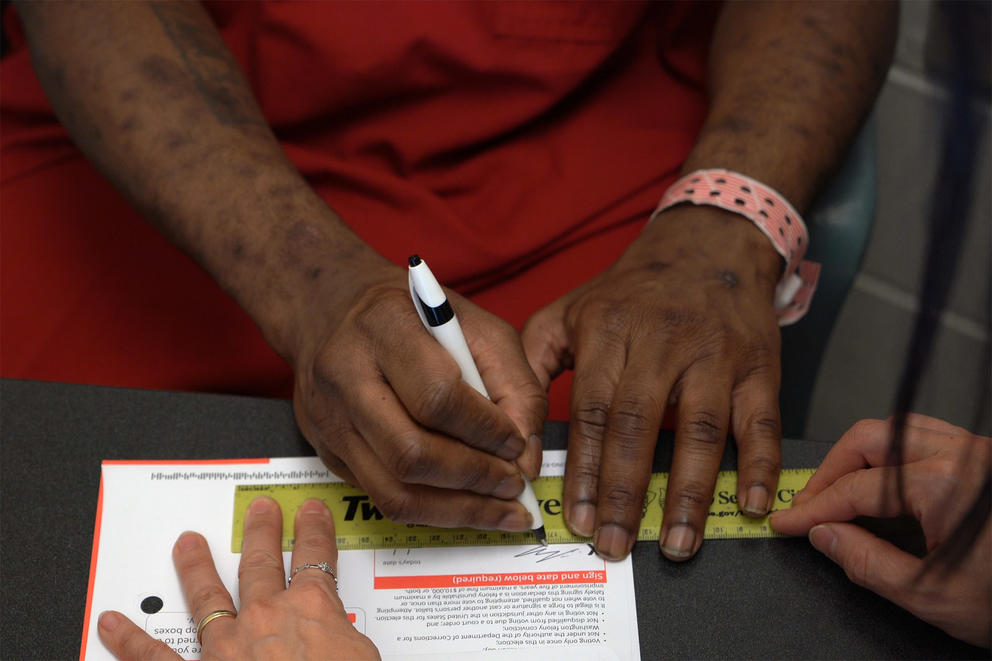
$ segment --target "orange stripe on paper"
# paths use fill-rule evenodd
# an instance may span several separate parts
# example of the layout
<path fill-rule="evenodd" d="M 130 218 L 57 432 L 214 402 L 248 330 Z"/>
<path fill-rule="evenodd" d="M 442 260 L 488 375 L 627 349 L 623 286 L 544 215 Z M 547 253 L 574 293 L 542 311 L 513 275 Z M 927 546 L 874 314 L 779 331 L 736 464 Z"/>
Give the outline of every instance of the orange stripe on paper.
<path fill-rule="evenodd" d="M 103 482 L 103 476 L 101 471 L 101 476 L 98 495 L 98 500 L 95 519 L 88 586 L 87 596 L 84 614 L 84 626 L 82 634 L 80 653 L 80 660 L 83 661 L 86 650 L 88 635 L 90 627 L 90 621 L 99 546 L 102 518 Z"/>
<path fill-rule="evenodd" d="M 404 589 L 526 585 L 573 584 L 603 583 L 607 581 L 605 569 L 566 572 L 541 572 L 443 575 L 391 576 L 374 576 L 374 589 Z"/>
<path fill-rule="evenodd" d="M 102 465 L 205 465 L 228 464 L 269 464 L 272 458 L 243 458 L 241 459 L 213 459 L 191 460 L 103 460 Z"/>

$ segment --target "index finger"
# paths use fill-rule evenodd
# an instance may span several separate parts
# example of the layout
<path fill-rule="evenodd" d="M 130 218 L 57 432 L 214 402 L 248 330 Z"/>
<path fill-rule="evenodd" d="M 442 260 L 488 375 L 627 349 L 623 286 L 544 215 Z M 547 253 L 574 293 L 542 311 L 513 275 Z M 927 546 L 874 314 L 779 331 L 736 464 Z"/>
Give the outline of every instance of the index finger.
<path fill-rule="evenodd" d="M 893 428 L 891 420 L 864 419 L 858 422 L 847 431 L 830 450 L 805 487 L 794 500 L 794 504 L 801 504 L 814 495 L 822 491 L 846 474 L 870 466 L 884 466 L 890 463 L 889 450 Z M 908 426 L 904 429 L 902 458 L 904 463 L 916 461 L 931 455 L 935 452 L 927 441 L 931 434 L 947 433 Z"/>
<path fill-rule="evenodd" d="M 632 350 L 629 361 L 622 375 L 608 413 L 600 470 L 594 541 L 597 552 L 607 559 L 620 560 L 628 554 L 637 538 L 642 517 L 643 501 L 650 479 L 654 451 L 671 381 L 656 374 L 657 361 Z"/>
<path fill-rule="evenodd" d="M 788 509 L 774 512 L 769 520 L 776 531 L 789 535 L 805 534 L 814 526 L 821 523 L 848 521 L 859 516 L 880 517 L 894 517 L 908 512 L 899 495 L 896 474 L 902 467 L 889 466 L 877 468 L 862 469 L 846 474 L 821 492 Z"/>
<path fill-rule="evenodd" d="M 151 636 L 132 622 L 124 615 L 115 611 L 106 611 L 100 615 L 98 622 L 98 633 L 101 640 L 118 659 L 126 659 L 136 661 L 182 661 L 181 657 L 166 643 Z"/>
<path fill-rule="evenodd" d="M 230 594 L 219 577 L 206 541 L 200 534 L 187 532 L 181 535 L 173 548 L 173 559 L 188 606 L 195 622 L 200 622 L 209 613 L 220 610 L 236 611 Z M 213 621 L 202 631 L 202 642 L 207 642 L 211 636 L 234 625 L 234 618 L 223 617 Z"/>
<path fill-rule="evenodd" d="M 493 318 L 488 333 L 475 331 L 476 314 L 466 315 L 465 324 L 467 339 L 481 376 L 492 400 L 510 419 L 526 442 L 525 451 L 516 461 L 528 478 L 536 478 L 540 472 L 541 462 L 543 430 L 548 411 L 548 398 L 528 362 L 519 336 L 511 326 L 503 321 L 484 313 Z"/>

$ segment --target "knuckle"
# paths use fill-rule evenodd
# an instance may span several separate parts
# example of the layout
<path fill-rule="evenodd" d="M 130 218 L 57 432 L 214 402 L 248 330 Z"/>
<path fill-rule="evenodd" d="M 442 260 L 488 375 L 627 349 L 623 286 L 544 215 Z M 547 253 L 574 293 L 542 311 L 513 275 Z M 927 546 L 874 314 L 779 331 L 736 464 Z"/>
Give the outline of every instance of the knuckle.
<path fill-rule="evenodd" d="M 599 499 L 600 506 L 604 505 L 608 508 L 622 512 L 637 511 L 639 514 L 643 494 L 636 494 L 630 483 L 622 483 L 612 485 L 601 491 Z"/>
<path fill-rule="evenodd" d="M 261 569 L 281 569 L 282 565 L 282 560 L 281 556 L 277 558 L 274 554 L 264 549 L 252 549 L 243 553 L 239 565 L 238 574 L 240 579 L 244 573 Z"/>
<path fill-rule="evenodd" d="M 191 605 L 195 604 L 198 605 L 207 612 L 206 610 L 210 605 L 219 604 L 226 604 L 230 602 L 230 596 L 225 588 L 221 585 L 211 583 L 211 584 L 200 586 L 191 591 L 191 597 L 189 601 Z"/>
<path fill-rule="evenodd" d="M 426 448 L 415 432 L 406 432 L 395 437 L 391 446 L 395 449 L 390 453 L 388 461 L 390 468 L 395 476 L 404 482 L 416 482 L 428 479 L 434 471 L 435 463 L 430 456 Z"/>
<path fill-rule="evenodd" d="M 581 462 L 569 471 L 569 481 L 571 481 L 595 488 L 599 479 L 599 474 L 598 463 L 586 462 Z"/>
<path fill-rule="evenodd" d="M 243 652 L 240 648 L 239 641 L 236 637 L 226 637 L 221 639 L 215 638 L 211 639 L 210 644 L 210 651 L 212 654 L 206 658 L 229 659 L 238 658 Z M 257 631 L 253 626 L 250 630 Z"/>
<path fill-rule="evenodd" d="M 363 335 L 367 337 L 376 337 L 382 333 L 382 329 L 392 327 L 392 323 L 383 324 L 383 319 L 392 320 L 394 303 L 393 288 L 389 288 L 389 291 L 384 291 L 383 288 L 375 287 L 367 290 L 361 294 L 353 308 L 353 313 L 352 317 L 355 328 Z"/>
<path fill-rule="evenodd" d="M 304 612 L 321 612 L 327 609 L 330 601 L 328 592 L 329 586 L 333 581 L 328 577 L 320 577 L 321 580 L 310 580 L 298 585 L 293 586 L 294 597 L 299 603 L 300 608 Z"/>
<path fill-rule="evenodd" d="M 698 482 L 688 482 L 677 487 L 674 493 L 669 495 L 669 499 L 673 501 L 678 508 L 682 510 L 694 510 L 705 507 L 708 507 L 712 499 L 712 490 L 705 488 L 703 484 Z"/>
<path fill-rule="evenodd" d="M 431 379 L 419 393 L 413 405 L 413 409 L 418 420 L 430 426 L 437 426 L 439 422 L 446 420 L 456 412 L 457 404 L 456 395 L 457 379 L 447 377 Z"/>
<path fill-rule="evenodd" d="M 463 490 L 476 491 L 480 490 L 485 491 L 489 487 L 495 488 L 496 483 L 504 476 L 498 476 L 491 472 L 488 465 L 484 460 L 474 461 L 461 467 L 459 483 L 459 488 Z"/>
<path fill-rule="evenodd" d="M 862 419 L 854 424 L 850 429 L 849 433 L 853 440 L 859 445 L 867 441 L 872 441 L 877 437 L 884 426 L 887 426 L 887 422 L 871 419 Z"/>
<path fill-rule="evenodd" d="M 662 310 L 658 316 L 661 326 L 672 330 L 676 330 L 684 332 L 694 332 L 706 326 L 707 318 L 698 310 L 689 306 L 669 306 Z"/>
<path fill-rule="evenodd" d="M 744 427 L 744 431 L 750 438 L 766 439 L 770 439 L 778 442 L 781 437 L 781 421 L 777 411 L 769 410 L 759 410 L 751 413 L 746 420 Z"/>
<path fill-rule="evenodd" d="M 543 422 L 547 416 L 549 408 L 549 399 L 547 394 L 532 377 L 522 381 L 514 386 L 515 397 L 521 401 L 524 409 L 539 422 Z"/>
<path fill-rule="evenodd" d="M 693 411 L 682 426 L 682 435 L 686 440 L 712 450 L 717 448 L 725 439 L 726 434 L 723 424 L 723 419 L 716 411 L 709 409 Z"/>
<path fill-rule="evenodd" d="M 746 462 L 742 468 L 750 472 L 767 475 L 774 475 L 779 473 L 781 469 L 781 461 L 779 455 L 757 454 L 747 458 Z"/>
<path fill-rule="evenodd" d="M 418 498 L 414 495 L 404 490 L 399 491 L 379 498 L 376 505 L 387 518 L 397 523 L 415 523 L 420 522 L 422 518 L 421 505 Z"/>
<path fill-rule="evenodd" d="M 344 389 L 350 381 L 345 375 L 344 361 L 340 360 L 338 354 L 323 353 L 315 359 L 312 374 L 312 388 L 311 397 L 315 398 L 319 397 L 339 399 L 344 395 Z"/>
<path fill-rule="evenodd" d="M 629 400 L 620 402 L 614 409 L 609 418 L 609 430 L 622 442 L 639 442 L 645 437 L 652 437 L 656 435 L 658 430 L 656 425 L 654 412 L 660 411 L 660 407 L 657 403 L 646 400 Z"/>
<path fill-rule="evenodd" d="M 740 351 L 741 364 L 743 367 L 747 376 L 771 374 L 777 372 L 778 362 L 778 353 L 766 344 L 762 342 L 751 342 L 744 345 Z"/>
<path fill-rule="evenodd" d="M 604 301 L 597 305 L 596 317 L 599 321 L 597 328 L 600 341 L 606 346 L 625 346 L 630 330 L 630 316 L 621 304 L 608 301 Z"/>
<path fill-rule="evenodd" d="M 837 489 L 842 497 L 844 503 L 853 503 L 859 501 L 859 483 L 865 478 L 868 473 L 868 469 L 860 469 L 853 472 L 845 474 L 836 480 L 833 488 Z M 888 490 L 883 494 L 883 498 L 888 497 L 889 493 Z"/>
<path fill-rule="evenodd" d="M 934 458 L 929 469 L 932 474 L 934 484 L 954 484 L 959 481 L 962 471 L 962 466 L 958 459 L 945 455 Z"/>
<path fill-rule="evenodd" d="M 610 405 L 601 400 L 591 400 L 582 403 L 576 410 L 573 417 L 579 434 L 595 441 L 601 441 L 604 437 L 609 415 Z"/>

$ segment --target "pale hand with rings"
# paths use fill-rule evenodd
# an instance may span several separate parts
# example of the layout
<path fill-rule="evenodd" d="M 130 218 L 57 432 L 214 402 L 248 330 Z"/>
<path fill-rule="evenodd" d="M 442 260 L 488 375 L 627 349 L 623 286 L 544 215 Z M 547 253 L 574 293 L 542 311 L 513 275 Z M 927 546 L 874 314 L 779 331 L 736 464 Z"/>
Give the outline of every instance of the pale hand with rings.
<path fill-rule="evenodd" d="M 307 500 L 296 514 L 291 584 L 288 588 L 281 553 L 282 513 L 276 501 L 261 496 L 251 503 L 246 514 L 243 550 L 238 574 L 241 609 L 237 613 L 232 598 L 218 576 L 205 539 L 197 533 L 184 532 L 173 547 L 173 558 L 190 611 L 198 623 L 204 661 L 277 661 L 285 659 L 324 661 L 331 659 L 380 659 L 373 643 L 355 629 L 347 617 L 336 589 L 337 551 L 332 513 L 318 500 Z M 108 611 L 101 614 L 97 628 L 102 641 L 118 659 L 140 661 L 174 661 L 181 658 L 166 644 L 153 638 L 120 613 Z"/>

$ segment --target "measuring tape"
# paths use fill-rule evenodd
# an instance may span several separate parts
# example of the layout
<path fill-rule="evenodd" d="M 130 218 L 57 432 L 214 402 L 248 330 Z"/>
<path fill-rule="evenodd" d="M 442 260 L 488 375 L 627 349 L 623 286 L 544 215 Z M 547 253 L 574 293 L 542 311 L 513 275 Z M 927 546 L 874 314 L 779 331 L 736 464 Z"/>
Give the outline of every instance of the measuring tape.
<path fill-rule="evenodd" d="M 269 496 L 279 503 L 283 512 L 282 549 L 291 552 L 293 545 L 293 523 L 296 511 L 305 500 L 315 498 L 322 500 L 334 515 L 338 549 L 373 549 L 448 546 L 534 544 L 534 534 L 463 528 L 441 528 L 412 524 L 398 524 L 386 519 L 363 490 L 344 483 L 330 483 L 237 485 L 235 491 L 232 542 L 232 552 L 241 553 L 245 513 L 249 504 L 258 496 Z M 737 471 L 720 471 L 704 532 L 704 539 L 764 538 L 781 536 L 768 525 L 768 516 L 757 519 L 741 514 L 736 501 Z M 574 534 L 566 527 L 562 513 L 563 477 L 540 477 L 531 483 L 541 507 L 549 543 L 573 543 L 590 541 Z M 658 540 L 669 473 L 652 474 L 644 502 L 638 540 Z M 814 469 L 782 469 L 772 511 L 789 508 L 794 494 L 805 486 Z"/>

